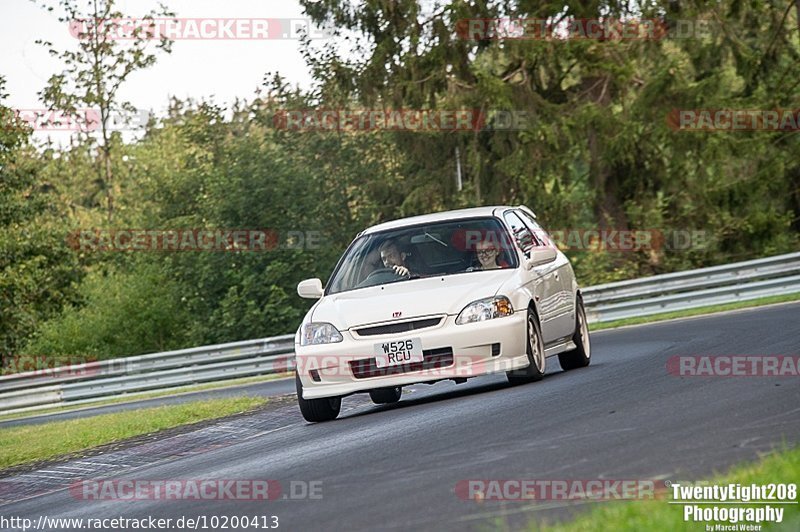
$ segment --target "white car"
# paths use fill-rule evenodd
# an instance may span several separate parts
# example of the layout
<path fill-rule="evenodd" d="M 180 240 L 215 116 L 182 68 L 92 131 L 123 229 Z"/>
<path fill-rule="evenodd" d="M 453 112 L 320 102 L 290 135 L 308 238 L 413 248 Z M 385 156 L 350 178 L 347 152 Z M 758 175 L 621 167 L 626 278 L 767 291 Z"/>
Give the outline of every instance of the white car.
<path fill-rule="evenodd" d="M 504 372 L 512 384 L 539 380 L 544 376 L 547 358 L 557 355 L 564 371 L 589 365 L 590 345 L 584 307 L 571 264 L 538 223 L 533 212 L 526 207 L 497 206 L 474 208 L 412 217 L 376 225 L 361 232 L 344 252 L 324 290 L 319 278 L 303 280 L 296 289 L 301 297 L 319 299 L 306 315 L 295 336 L 297 396 L 301 412 L 307 421 L 326 421 L 338 417 L 343 396 L 367 391 L 376 404 L 394 403 L 401 398 L 402 386 L 451 379 L 461 383 L 473 376 Z"/>

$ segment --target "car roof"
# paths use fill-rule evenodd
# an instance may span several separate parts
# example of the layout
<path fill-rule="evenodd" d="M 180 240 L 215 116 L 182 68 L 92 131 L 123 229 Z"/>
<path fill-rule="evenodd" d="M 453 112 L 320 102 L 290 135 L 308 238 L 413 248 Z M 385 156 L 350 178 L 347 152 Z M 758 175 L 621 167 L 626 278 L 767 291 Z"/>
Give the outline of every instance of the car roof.
<path fill-rule="evenodd" d="M 466 218 L 470 218 L 492 216 L 497 216 L 501 212 L 508 209 L 515 209 L 522 208 L 534 214 L 530 210 L 523 206 L 500 206 L 488 206 L 454 210 L 415 216 L 390 221 L 375 225 L 368 228 L 361 232 L 360 235 L 369 234 L 377 232 L 421 224 Z"/>

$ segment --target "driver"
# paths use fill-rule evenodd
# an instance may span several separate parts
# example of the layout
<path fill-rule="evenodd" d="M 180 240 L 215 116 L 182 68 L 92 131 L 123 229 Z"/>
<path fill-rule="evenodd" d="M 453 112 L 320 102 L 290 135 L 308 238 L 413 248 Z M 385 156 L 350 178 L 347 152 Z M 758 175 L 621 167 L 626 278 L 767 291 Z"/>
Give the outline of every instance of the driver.
<path fill-rule="evenodd" d="M 395 242 L 386 240 L 379 248 L 381 260 L 383 263 L 384 267 L 393 269 L 397 275 L 406 276 L 410 276 L 411 272 L 405 262 L 407 254 L 400 251 L 399 247 Z"/>

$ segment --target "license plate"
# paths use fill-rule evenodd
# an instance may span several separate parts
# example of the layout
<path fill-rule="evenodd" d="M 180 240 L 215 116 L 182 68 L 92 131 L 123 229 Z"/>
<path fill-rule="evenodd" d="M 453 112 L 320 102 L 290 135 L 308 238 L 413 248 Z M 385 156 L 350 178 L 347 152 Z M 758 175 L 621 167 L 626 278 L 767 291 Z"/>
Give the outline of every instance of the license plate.
<path fill-rule="evenodd" d="M 374 350 L 377 368 L 381 368 L 406 364 L 416 362 L 423 362 L 423 357 L 421 338 L 412 338 L 410 339 L 382 342 L 374 345 Z"/>

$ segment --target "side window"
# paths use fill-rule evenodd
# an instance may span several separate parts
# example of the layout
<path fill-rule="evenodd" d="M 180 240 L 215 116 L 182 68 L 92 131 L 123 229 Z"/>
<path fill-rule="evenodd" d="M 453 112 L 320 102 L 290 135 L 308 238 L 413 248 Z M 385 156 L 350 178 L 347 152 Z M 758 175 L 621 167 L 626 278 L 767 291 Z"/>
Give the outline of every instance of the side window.
<path fill-rule="evenodd" d="M 523 252 L 528 256 L 531 249 L 536 245 L 533 234 L 514 211 L 506 211 L 503 216 L 511 231 L 516 243 Z"/>
<path fill-rule="evenodd" d="M 546 232 L 530 214 L 522 210 L 514 211 L 519 214 L 532 231 L 535 245 L 538 246 L 547 246 L 552 240 Z"/>

